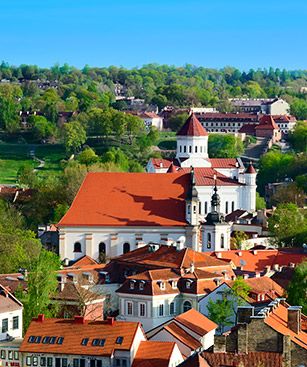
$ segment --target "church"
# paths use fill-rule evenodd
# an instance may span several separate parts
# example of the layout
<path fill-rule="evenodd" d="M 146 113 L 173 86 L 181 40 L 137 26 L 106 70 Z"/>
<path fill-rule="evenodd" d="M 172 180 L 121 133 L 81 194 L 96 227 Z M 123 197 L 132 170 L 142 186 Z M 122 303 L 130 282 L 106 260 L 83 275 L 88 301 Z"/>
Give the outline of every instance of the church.
<path fill-rule="evenodd" d="M 194 115 L 192 114 L 179 132 L 177 138 L 177 154 L 174 160 L 164 160 L 158 163 L 152 158 L 147 165 L 147 173 L 112 173 L 108 172 L 88 173 L 77 194 L 70 208 L 58 224 L 60 235 L 60 259 L 76 260 L 86 255 L 96 259 L 114 257 L 143 246 L 149 243 L 165 244 L 175 246 L 179 249 L 186 247 L 205 252 L 229 250 L 231 227 L 223 216 L 238 209 L 249 211 L 255 211 L 256 181 L 256 172 L 251 163 L 246 170 L 240 159 L 209 159 L 208 154 L 208 134 Z"/>

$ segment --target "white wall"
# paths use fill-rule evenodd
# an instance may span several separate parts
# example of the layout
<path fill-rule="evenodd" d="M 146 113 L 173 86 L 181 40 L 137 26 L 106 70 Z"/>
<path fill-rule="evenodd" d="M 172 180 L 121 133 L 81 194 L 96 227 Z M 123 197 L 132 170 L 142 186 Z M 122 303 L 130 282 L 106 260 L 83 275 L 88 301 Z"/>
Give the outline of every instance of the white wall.
<path fill-rule="evenodd" d="M 20 309 L 9 312 L 4 312 L 0 314 L 0 336 L 0 340 L 5 340 L 8 333 L 11 337 L 17 338 L 22 338 L 22 324 L 23 320 L 22 315 L 22 307 L 20 307 Z M 8 319 L 8 331 L 4 333 L 1 332 L 2 330 L 2 322 L 4 319 Z M 18 317 L 18 327 L 17 329 L 13 329 L 13 317 Z M 0 297 L 0 301 L 1 303 L 1 299 Z"/>

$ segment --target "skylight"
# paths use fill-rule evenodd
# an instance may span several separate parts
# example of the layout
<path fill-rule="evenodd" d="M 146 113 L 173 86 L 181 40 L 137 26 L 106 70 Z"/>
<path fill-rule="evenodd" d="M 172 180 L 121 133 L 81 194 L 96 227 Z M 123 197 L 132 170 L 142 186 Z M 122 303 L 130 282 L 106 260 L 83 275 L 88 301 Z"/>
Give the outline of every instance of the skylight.
<path fill-rule="evenodd" d="M 100 339 L 99 346 L 103 347 L 105 343 L 105 339 Z"/>
<path fill-rule="evenodd" d="M 45 336 L 43 339 L 42 343 L 45 344 L 49 343 L 50 339 L 50 337 L 49 336 Z"/>
<path fill-rule="evenodd" d="M 57 340 L 57 344 L 63 344 L 64 337 L 59 337 Z"/>
<path fill-rule="evenodd" d="M 41 336 L 37 336 L 35 339 L 35 343 L 40 343 L 42 338 Z"/>
<path fill-rule="evenodd" d="M 35 336 L 31 336 L 28 338 L 28 342 L 30 343 L 34 343 L 36 338 Z"/>
<path fill-rule="evenodd" d="M 49 344 L 55 344 L 56 338 L 56 336 L 52 336 L 50 339 Z"/>
<path fill-rule="evenodd" d="M 122 344 L 124 337 L 120 336 L 118 338 L 117 336 L 116 343 L 117 344 Z"/>
<path fill-rule="evenodd" d="M 99 345 L 99 341 L 101 340 L 98 339 L 93 339 L 92 342 L 93 347 L 94 346 L 98 346 Z"/>
<path fill-rule="evenodd" d="M 81 342 L 81 345 L 86 346 L 89 340 L 89 338 L 83 338 Z"/>

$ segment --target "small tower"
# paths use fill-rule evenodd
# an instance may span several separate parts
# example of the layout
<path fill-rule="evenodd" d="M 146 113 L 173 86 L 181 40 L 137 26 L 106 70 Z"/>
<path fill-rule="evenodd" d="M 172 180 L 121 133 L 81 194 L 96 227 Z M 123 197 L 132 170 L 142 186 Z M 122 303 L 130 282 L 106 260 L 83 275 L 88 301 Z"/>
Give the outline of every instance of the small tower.
<path fill-rule="evenodd" d="M 217 192 L 217 187 L 215 182 L 214 192 L 211 199 L 211 212 L 207 215 L 205 223 L 203 223 L 201 228 L 202 234 L 202 252 L 221 251 L 226 251 L 230 249 L 230 226 L 226 221 L 225 223 L 224 215 L 220 213 L 220 198 Z"/>
<path fill-rule="evenodd" d="M 186 198 L 186 220 L 189 224 L 186 229 L 186 242 L 191 245 L 192 249 L 199 252 L 199 202 L 198 194 L 196 188 L 196 181 L 195 176 L 194 169 L 195 168 L 191 167 L 191 185 Z"/>
<path fill-rule="evenodd" d="M 191 167 L 191 185 L 188 193 L 186 199 L 186 220 L 190 225 L 195 226 L 199 224 L 199 201 L 198 194 L 196 188 L 196 182 L 194 169 L 195 168 Z"/>
<path fill-rule="evenodd" d="M 251 161 L 249 165 L 247 168 L 244 173 L 245 183 L 245 201 L 246 199 L 245 206 L 246 210 L 251 211 L 255 211 L 256 209 L 256 187 L 257 189 L 256 180 L 257 173 Z"/>
<path fill-rule="evenodd" d="M 182 167 L 211 167 L 211 164 L 208 160 L 208 133 L 194 114 L 195 113 L 191 113 L 191 114 L 185 123 L 177 134 L 177 146 L 176 157 L 180 163 Z"/>

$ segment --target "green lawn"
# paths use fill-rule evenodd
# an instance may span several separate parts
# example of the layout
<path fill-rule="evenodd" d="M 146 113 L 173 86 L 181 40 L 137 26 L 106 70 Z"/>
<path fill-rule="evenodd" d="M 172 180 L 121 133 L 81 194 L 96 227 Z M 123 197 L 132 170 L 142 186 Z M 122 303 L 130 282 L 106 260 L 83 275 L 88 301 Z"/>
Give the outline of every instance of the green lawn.
<path fill-rule="evenodd" d="M 51 174 L 56 174 L 61 171 L 61 167 L 60 163 L 62 159 L 66 158 L 64 147 L 61 145 L 57 145 L 19 144 L 0 143 L 0 183 L 12 184 L 16 184 L 16 177 L 18 169 L 23 166 L 26 165 L 36 168 L 39 164 L 39 162 L 33 160 L 31 153 L 32 151 L 36 157 L 45 161 L 45 166 L 38 169 L 38 174 L 43 176 Z"/>

